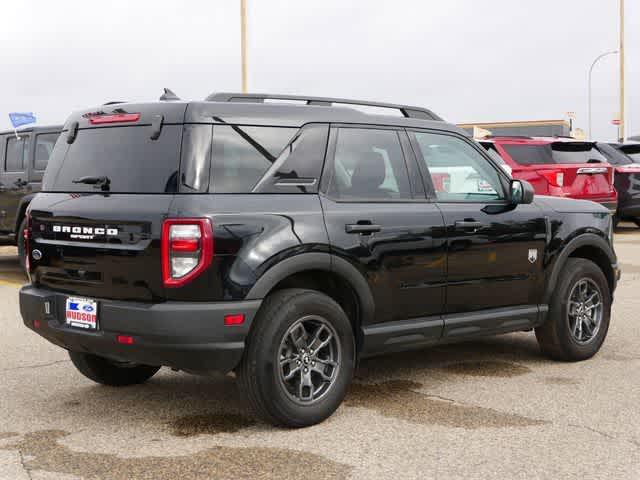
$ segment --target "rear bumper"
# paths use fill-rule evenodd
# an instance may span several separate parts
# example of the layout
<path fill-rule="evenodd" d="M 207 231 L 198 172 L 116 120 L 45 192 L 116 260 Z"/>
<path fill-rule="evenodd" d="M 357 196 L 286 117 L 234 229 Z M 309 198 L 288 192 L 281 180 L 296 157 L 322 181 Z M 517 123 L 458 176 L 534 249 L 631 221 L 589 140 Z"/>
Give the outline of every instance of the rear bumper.
<path fill-rule="evenodd" d="M 169 302 L 153 304 L 104 300 L 98 299 L 98 331 L 90 332 L 80 330 L 67 326 L 64 320 L 66 295 L 54 291 L 27 285 L 20 290 L 20 311 L 25 325 L 49 341 L 67 350 L 89 353 L 118 360 L 158 366 L 164 366 L 193 371 L 217 371 L 225 373 L 235 368 L 241 360 L 247 334 L 260 305 L 260 300 L 233 302 L 200 303 L 184 302 Z M 235 326 L 224 326 L 225 314 L 245 314 L 244 324 Z M 124 345 L 117 342 L 117 335 L 132 336 L 134 344 Z M 45 305 L 48 301 L 50 314 L 46 313 Z M 41 323 L 37 329 L 34 325 L 36 319 Z"/>

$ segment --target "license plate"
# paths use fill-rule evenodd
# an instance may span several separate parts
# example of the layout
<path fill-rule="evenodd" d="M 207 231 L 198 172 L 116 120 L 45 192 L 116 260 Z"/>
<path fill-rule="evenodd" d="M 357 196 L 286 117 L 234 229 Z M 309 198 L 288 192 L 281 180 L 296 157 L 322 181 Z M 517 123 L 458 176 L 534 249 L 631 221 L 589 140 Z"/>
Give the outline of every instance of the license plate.
<path fill-rule="evenodd" d="M 97 302 L 91 299 L 76 297 L 68 297 L 66 301 L 65 316 L 66 320 L 66 324 L 72 327 L 88 330 L 97 330 L 98 326 L 97 311 Z"/>

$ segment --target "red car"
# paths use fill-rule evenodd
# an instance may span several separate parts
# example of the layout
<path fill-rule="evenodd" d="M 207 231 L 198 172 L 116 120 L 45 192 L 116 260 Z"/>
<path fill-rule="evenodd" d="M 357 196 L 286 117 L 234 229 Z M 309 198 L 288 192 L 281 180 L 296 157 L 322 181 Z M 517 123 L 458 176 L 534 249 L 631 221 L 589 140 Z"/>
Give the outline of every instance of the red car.
<path fill-rule="evenodd" d="M 614 187 L 614 169 L 596 147 L 595 143 L 556 137 L 508 137 L 489 137 L 479 142 L 490 152 L 497 152 L 512 169 L 513 178 L 525 180 L 532 184 L 537 194 L 588 200 L 600 203 L 615 214 L 617 204 L 617 193 Z"/>

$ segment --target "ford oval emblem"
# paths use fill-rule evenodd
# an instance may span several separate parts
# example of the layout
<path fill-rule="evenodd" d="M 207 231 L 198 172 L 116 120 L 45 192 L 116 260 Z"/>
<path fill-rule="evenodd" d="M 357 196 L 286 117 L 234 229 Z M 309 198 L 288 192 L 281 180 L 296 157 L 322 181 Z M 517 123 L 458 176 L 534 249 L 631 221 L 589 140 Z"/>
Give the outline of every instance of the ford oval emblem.
<path fill-rule="evenodd" d="M 35 248 L 32 252 L 32 258 L 37 261 L 41 259 L 42 257 L 42 253 L 40 250 L 36 249 Z"/>

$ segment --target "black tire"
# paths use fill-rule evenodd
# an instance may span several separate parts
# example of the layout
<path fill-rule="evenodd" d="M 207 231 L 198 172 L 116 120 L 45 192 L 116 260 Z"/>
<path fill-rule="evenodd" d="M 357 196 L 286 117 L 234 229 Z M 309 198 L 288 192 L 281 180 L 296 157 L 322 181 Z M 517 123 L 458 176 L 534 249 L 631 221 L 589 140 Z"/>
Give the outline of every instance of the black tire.
<path fill-rule="evenodd" d="M 144 383 L 154 375 L 161 368 L 156 366 L 122 364 L 122 366 L 105 358 L 95 355 L 77 352 L 68 352 L 73 364 L 84 376 L 97 383 L 110 386 L 126 386 Z"/>
<path fill-rule="evenodd" d="M 258 418 L 273 425 L 295 428 L 308 426 L 319 423 L 327 418 L 336 410 L 343 400 L 354 373 L 355 357 L 355 344 L 352 326 L 341 307 L 331 298 L 317 291 L 300 289 L 284 289 L 276 292 L 266 298 L 252 326 L 243 358 L 236 372 L 239 388 L 249 407 Z M 314 316 L 320 317 L 334 333 L 335 351 L 339 352 L 339 366 L 325 392 L 307 404 L 295 399 L 285 384 L 281 375 L 280 357 L 282 344 L 288 332 L 304 319 Z M 309 334 L 307 338 L 314 336 Z"/>
<path fill-rule="evenodd" d="M 637 225 L 636 226 L 640 227 L 640 218 L 633 218 L 633 222 Z"/>
<path fill-rule="evenodd" d="M 20 224 L 17 234 L 16 243 L 17 243 L 19 260 L 22 270 L 26 272 L 26 253 L 24 235 L 24 231 L 27 227 L 27 221 L 26 216 Z"/>
<path fill-rule="evenodd" d="M 534 330 L 542 352 L 554 359 L 564 361 L 580 361 L 590 358 L 598 352 L 606 337 L 610 322 L 611 298 L 609 286 L 605 276 L 601 269 L 592 261 L 580 258 L 569 258 L 564 266 L 556 288 L 551 300 L 549 315 L 545 323 Z M 587 343 L 578 342 L 571 331 L 568 312 L 570 295 L 576 285 L 584 279 L 590 280 L 594 286 L 599 291 L 602 307 L 602 315 L 599 328 L 595 334 Z"/>

